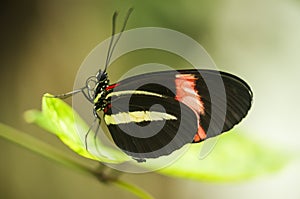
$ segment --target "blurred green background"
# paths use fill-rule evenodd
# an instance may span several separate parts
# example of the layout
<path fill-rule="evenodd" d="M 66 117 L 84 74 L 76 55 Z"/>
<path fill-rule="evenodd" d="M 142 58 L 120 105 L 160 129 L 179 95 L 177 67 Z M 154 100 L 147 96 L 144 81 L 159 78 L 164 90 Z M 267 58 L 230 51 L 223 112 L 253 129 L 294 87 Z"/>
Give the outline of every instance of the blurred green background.
<path fill-rule="evenodd" d="M 130 6 L 135 8 L 126 29 L 141 27 L 155 26 L 173 29 L 188 35 L 199 42 L 209 53 L 220 70 L 228 71 L 245 79 L 251 86 L 254 92 L 254 104 L 248 116 L 237 128 L 263 143 L 294 153 L 300 153 L 298 122 L 300 109 L 298 104 L 300 100 L 299 87 L 300 60 L 299 56 L 300 44 L 300 1 L 292 0 L 228 0 L 220 1 L 148 0 L 124 1 L 126 0 L 94 1 L 67 0 L 61 1 L 17 1 L 13 0 L 1 3 L 1 46 L 1 76 L 0 80 L 1 90 L 1 109 L 0 118 L 3 122 L 48 142 L 72 156 L 77 157 L 55 137 L 34 126 L 26 124 L 22 117 L 24 111 L 33 108 L 40 108 L 41 98 L 44 92 L 62 93 L 72 90 L 77 70 L 86 56 L 97 44 L 111 35 L 111 18 L 114 11 L 121 11 L 118 25 L 122 25 L 123 17 Z M 115 187 L 103 185 L 92 179 L 83 176 L 27 151 L 0 138 L 0 198 L 32 198 L 113 198 L 117 197 L 130 198 L 134 196 Z M 279 173 L 242 183 L 216 184 L 164 177 L 154 173 L 137 175 L 129 174 L 123 175 L 124 179 L 139 185 L 151 193 L 157 198 L 202 198 L 245 198 L 274 198 L 300 198 L 299 182 L 300 178 L 300 169 L 299 162 L 295 162 Z M 145 52 L 143 56 L 138 56 L 116 63 L 120 69 L 116 72 L 117 76 L 141 60 L 146 63 L 155 61 Z M 167 58 L 161 59 L 168 63 Z"/>

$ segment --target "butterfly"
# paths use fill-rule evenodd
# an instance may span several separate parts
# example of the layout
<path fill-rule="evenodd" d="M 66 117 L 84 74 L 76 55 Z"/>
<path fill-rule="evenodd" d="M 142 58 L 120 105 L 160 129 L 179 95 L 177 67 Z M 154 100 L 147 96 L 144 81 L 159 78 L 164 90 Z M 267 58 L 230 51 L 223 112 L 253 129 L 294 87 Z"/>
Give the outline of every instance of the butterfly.
<path fill-rule="evenodd" d="M 114 43 L 115 25 L 117 15 L 116 11 L 113 16 L 113 24 L 112 37 L 110 43 L 104 70 L 99 70 L 97 74 L 88 79 L 85 87 L 60 96 L 58 97 L 64 98 L 80 92 L 82 92 L 89 101 L 94 104 L 93 113 L 95 117 L 99 122 L 103 119 L 107 127 L 116 146 L 128 155 L 139 161 L 143 161 L 148 158 L 159 158 L 157 157 L 168 155 L 189 143 L 198 143 L 207 139 L 218 135 L 231 129 L 243 119 L 247 114 L 252 104 L 253 94 L 249 85 L 242 79 L 232 74 L 215 70 L 201 69 L 195 69 L 173 70 L 148 73 L 133 76 L 111 84 L 106 70 L 116 44 L 125 28 L 127 21 L 132 9 L 130 9 L 127 15 L 122 29 Z M 90 89 L 89 85 L 90 80 L 94 82 L 95 86 Z M 87 148 L 87 140 L 90 129 L 85 138 Z"/>

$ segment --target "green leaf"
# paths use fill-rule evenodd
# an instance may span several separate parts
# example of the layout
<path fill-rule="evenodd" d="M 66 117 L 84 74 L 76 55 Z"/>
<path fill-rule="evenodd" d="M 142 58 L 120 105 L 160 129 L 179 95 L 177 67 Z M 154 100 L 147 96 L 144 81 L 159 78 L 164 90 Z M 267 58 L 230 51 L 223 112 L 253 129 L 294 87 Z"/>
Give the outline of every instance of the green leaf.
<path fill-rule="evenodd" d="M 116 178 L 115 176 L 109 176 L 112 175 L 108 172 L 107 167 L 102 164 L 103 167 L 99 167 L 98 170 L 91 169 L 90 167 L 77 161 L 48 144 L 31 136 L 28 134 L 20 131 L 4 124 L 0 123 L 0 138 L 3 138 L 13 143 L 23 147 L 31 151 L 32 152 L 40 155 L 59 164 L 79 172 L 86 175 L 96 177 L 99 181 L 99 174 L 102 178 L 104 175 L 106 179 L 105 183 L 114 185 L 132 193 L 142 199 L 153 199 L 153 197 L 147 192 L 133 184 L 131 184 Z M 33 120 L 36 114 L 40 113 L 36 111 L 26 113 L 26 119 Z M 103 184 L 105 182 L 100 180 Z"/>
<path fill-rule="evenodd" d="M 279 170 L 288 163 L 292 159 L 282 152 L 271 148 L 264 144 L 258 143 L 242 134 L 230 131 L 232 132 L 221 135 L 217 143 L 211 152 L 203 159 L 199 157 L 201 149 L 204 143 L 200 144 L 192 144 L 185 154 L 173 164 L 157 172 L 169 176 L 185 178 L 203 181 L 220 182 L 238 181 L 245 180 L 255 177 L 278 171 Z"/>
<path fill-rule="evenodd" d="M 83 132 L 88 132 L 89 127 L 87 125 L 71 107 L 63 101 L 49 94 L 45 94 L 43 98 L 42 105 L 42 112 L 35 110 L 30 110 L 24 113 L 25 118 L 27 122 L 34 123 L 48 131 L 56 135 L 69 147 L 78 154 L 84 157 L 95 160 L 108 163 L 120 163 L 125 161 L 129 158 L 120 151 L 115 150 L 106 146 L 102 144 L 100 140 L 97 140 L 97 146 L 93 142 L 89 143 L 89 150 L 86 150 L 85 143 L 81 139 L 78 134 L 77 129 L 82 129 Z M 92 151 L 96 151 L 98 153 L 92 153 Z"/>
<path fill-rule="evenodd" d="M 206 142 L 199 144 L 191 144 L 187 152 L 171 165 L 163 169 L 156 171 L 162 174 L 170 176 L 204 181 L 219 182 L 240 181 L 278 171 L 288 163 L 291 158 L 281 151 L 270 147 L 263 143 L 259 143 L 240 133 L 232 131 L 217 137 L 219 138 L 216 145 L 207 157 L 200 159 L 200 154 L 201 148 Z M 100 140 L 97 145 L 89 145 L 89 149 L 97 146 L 101 154 L 93 154 L 85 149 L 85 145 L 80 138 L 74 126 L 75 124 L 86 132 L 88 131 L 88 126 L 78 115 L 71 107 L 61 100 L 45 94 L 43 101 L 42 112 L 35 110 L 26 111 L 25 117 L 28 122 L 32 122 L 52 133 L 56 135 L 67 145 L 78 154 L 85 157 L 103 162 L 112 163 L 121 163 L 128 160 L 128 156 L 119 151 L 109 148 L 102 144 Z M 155 168 L 155 163 L 150 166 Z"/>

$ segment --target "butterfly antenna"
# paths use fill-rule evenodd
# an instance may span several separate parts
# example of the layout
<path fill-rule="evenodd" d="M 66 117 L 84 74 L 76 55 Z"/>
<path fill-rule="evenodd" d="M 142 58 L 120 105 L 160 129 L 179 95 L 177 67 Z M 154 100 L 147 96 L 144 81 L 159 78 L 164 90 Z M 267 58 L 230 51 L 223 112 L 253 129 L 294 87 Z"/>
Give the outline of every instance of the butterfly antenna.
<path fill-rule="evenodd" d="M 108 49 L 107 56 L 105 64 L 105 67 L 104 72 L 105 72 L 109 63 L 109 59 L 112 49 L 113 42 L 114 40 L 116 25 L 116 21 L 118 14 L 118 12 L 114 12 L 112 19 L 112 34 Z"/>
<path fill-rule="evenodd" d="M 109 51 L 107 55 L 108 55 L 106 61 L 105 69 L 104 72 L 105 72 L 110 61 L 114 50 L 120 38 L 126 27 L 127 22 L 131 13 L 132 13 L 133 9 L 134 8 L 130 8 L 128 11 L 124 21 L 123 26 L 115 42 L 113 43 L 114 36 L 115 32 L 115 26 L 116 18 L 114 13 L 113 20 L 113 28 L 112 37 L 109 48 Z"/>

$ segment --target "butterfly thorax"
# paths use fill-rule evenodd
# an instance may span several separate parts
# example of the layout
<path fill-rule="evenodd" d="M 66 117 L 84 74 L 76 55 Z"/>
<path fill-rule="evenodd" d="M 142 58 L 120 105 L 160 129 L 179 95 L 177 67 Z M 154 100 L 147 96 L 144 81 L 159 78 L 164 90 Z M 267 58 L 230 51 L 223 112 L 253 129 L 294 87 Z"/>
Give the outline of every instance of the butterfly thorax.
<path fill-rule="evenodd" d="M 109 81 L 106 73 L 104 73 L 99 80 L 98 84 L 96 86 L 94 98 L 94 110 L 96 111 L 100 111 L 104 110 L 108 103 L 108 100 L 107 102 L 106 97 L 110 91 L 106 88 L 109 86 Z"/>

